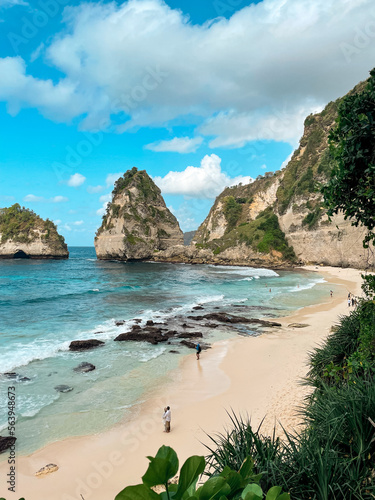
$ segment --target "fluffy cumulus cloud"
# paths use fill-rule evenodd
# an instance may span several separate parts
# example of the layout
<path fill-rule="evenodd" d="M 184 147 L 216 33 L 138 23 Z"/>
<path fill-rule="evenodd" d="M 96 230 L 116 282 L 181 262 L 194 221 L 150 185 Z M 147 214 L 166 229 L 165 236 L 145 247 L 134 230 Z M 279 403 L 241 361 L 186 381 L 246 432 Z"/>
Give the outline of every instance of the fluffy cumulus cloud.
<path fill-rule="evenodd" d="M 69 201 L 70 200 L 66 197 L 60 195 L 52 197 L 53 198 L 45 198 L 41 196 L 37 196 L 32 194 L 29 194 L 24 197 L 23 201 L 25 202 L 38 203 L 60 203 Z"/>
<path fill-rule="evenodd" d="M 176 137 L 171 140 L 166 140 L 160 141 L 146 145 L 146 149 L 157 152 L 177 152 L 182 154 L 195 152 L 202 143 L 204 138 L 200 137 L 192 138 L 186 137 L 178 138 Z"/>
<path fill-rule="evenodd" d="M 78 187 L 82 185 L 85 182 L 86 178 L 82 174 L 76 173 L 72 175 L 71 176 L 67 182 L 68 186 L 73 187 Z"/>
<path fill-rule="evenodd" d="M 225 187 L 240 184 L 238 183 L 247 184 L 254 180 L 248 176 L 239 176 L 231 179 L 226 173 L 221 170 L 221 159 L 214 154 L 204 156 L 199 167 L 189 166 L 182 172 L 178 172 L 170 171 L 165 177 L 154 177 L 154 181 L 162 191 L 163 194 L 183 195 L 188 197 L 212 199 L 222 192 Z"/>
<path fill-rule="evenodd" d="M 65 30 L 57 35 L 44 50 L 47 63 L 57 69 L 63 76 L 59 81 L 45 80 L 29 75 L 24 61 L 18 57 L 0 58 L 0 100 L 7 101 L 10 114 L 16 114 L 21 107 L 35 107 L 48 118 L 59 121 L 79 120 L 81 128 L 93 130 L 108 127 L 114 117 L 113 125 L 119 133 L 135 127 L 173 125 L 174 121 L 188 115 L 201 125 L 197 132 L 209 138 L 211 147 L 236 147 L 255 139 L 271 139 L 287 141 L 294 144 L 302 130 L 303 116 L 346 92 L 361 79 L 366 78 L 373 64 L 375 47 L 375 8 L 371 0 L 267 0 L 244 7 L 228 19 L 220 18 L 202 25 L 194 25 L 178 10 L 174 10 L 161 0 L 129 0 L 122 3 L 90 2 L 64 9 Z"/>
<path fill-rule="evenodd" d="M 108 203 L 111 201 L 112 197 L 111 193 L 107 193 L 109 194 L 102 195 L 99 200 L 102 205 L 102 207 L 96 211 L 96 214 L 100 216 L 102 216 L 105 214 L 107 207 Z"/>

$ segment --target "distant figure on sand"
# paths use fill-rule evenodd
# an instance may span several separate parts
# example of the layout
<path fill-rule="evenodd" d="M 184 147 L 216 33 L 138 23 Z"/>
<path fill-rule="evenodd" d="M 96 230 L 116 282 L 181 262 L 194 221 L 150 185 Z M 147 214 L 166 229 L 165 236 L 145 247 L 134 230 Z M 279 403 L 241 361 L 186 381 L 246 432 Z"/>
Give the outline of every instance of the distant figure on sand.
<path fill-rule="evenodd" d="M 202 350 L 200 345 L 201 344 L 197 343 L 196 348 L 196 354 L 197 360 L 199 360 L 201 351 Z"/>
<path fill-rule="evenodd" d="M 334 291 L 330 290 L 330 296 L 333 297 L 333 292 Z"/>
<path fill-rule="evenodd" d="M 348 298 L 348 307 L 352 306 L 351 305 L 351 300 L 349 296 Z"/>
<path fill-rule="evenodd" d="M 171 415 L 171 411 L 169 406 L 168 406 L 164 408 L 163 420 L 164 424 L 164 425 L 165 430 L 163 431 L 169 433 L 170 431 Z"/>

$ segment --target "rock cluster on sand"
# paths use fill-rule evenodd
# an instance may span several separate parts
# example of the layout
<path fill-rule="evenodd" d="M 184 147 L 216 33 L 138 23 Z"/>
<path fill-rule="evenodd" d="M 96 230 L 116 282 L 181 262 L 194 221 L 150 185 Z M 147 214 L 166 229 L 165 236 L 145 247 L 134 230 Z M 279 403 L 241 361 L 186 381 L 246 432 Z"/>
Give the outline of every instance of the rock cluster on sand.
<path fill-rule="evenodd" d="M 0 453 L 2 453 L 4 452 L 12 446 L 16 441 L 16 437 L 6 436 L 4 437 L 0 436 Z"/>
<path fill-rule="evenodd" d="M 60 468 L 55 464 L 49 464 L 39 469 L 35 474 L 35 476 L 39 477 L 44 476 L 53 472 L 57 471 Z"/>

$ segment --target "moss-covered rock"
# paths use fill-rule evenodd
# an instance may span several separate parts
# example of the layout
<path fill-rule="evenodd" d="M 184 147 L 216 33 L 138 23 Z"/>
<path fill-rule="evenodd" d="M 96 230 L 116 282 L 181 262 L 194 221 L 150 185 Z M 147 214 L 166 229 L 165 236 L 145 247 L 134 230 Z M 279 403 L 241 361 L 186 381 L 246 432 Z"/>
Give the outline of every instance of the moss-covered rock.
<path fill-rule="evenodd" d="M 140 171 L 134 167 L 116 181 L 112 195 L 112 201 L 108 205 L 101 226 L 96 233 L 95 244 L 98 259 L 135 260 L 143 260 L 152 258 L 155 252 L 165 250 L 173 245 L 183 245 L 183 234 L 175 217 L 166 206 L 159 189 L 145 171 Z"/>
<path fill-rule="evenodd" d="M 10 207 L 0 209 L 0 258 L 48 258 L 63 259 L 69 257 L 68 249 L 63 236 L 59 235 L 55 224 L 49 219 L 44 220 L 31 210 L 21 206 L 17 203 Z"/>

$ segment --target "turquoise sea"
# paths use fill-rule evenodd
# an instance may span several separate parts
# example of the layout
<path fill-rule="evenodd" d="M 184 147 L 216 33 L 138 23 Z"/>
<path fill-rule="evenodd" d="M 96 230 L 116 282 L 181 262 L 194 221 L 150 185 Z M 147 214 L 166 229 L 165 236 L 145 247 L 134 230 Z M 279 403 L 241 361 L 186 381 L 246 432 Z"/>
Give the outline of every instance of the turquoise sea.
<path fill-rule="evenodd" d="M 184 322 L 187 315 L 203 313 L 192 308 L 201 304 L 205 313 L 219 310 L 250 317 L 275 317 L 285 315 L 301 307 L 326 300 L 330 289 L 319 274 L 310 272 L 276 271 L 246 267 L 228 267 L 204 265 L 104 262 L 96 260 L 94 247 L 72 247 L 70 251 L 70 259 L 65 261 L 20 260 L 0 260 L 0 398 L 5 401 L 8 385 L 15 385 L 17 396 L 17 453 L 28 453 L 50 442 L 69 436 L 96 433 L 112 426 L 125 417 L 159 381 L 168 371 L 178 366 L 180 358 L 192 351 L 176 343 L 154 345 L 136 342 L 112 342 L 118 334 L 129 330 L 135 318 L 141 320 L 141 327 L 147 320 Z M 222 327 L 210 331 L 204 340 L 209 343 L 238 335 L 258 335 L 260 330 L 239 328 L 235 330 Z M 71 352 L 68 348 L 71 341 L 94 338 L 105 341 L 105 346 L 85 352 Z M 97 369 L 87 374 L 77 373 L 72 369 L 83 361 L 93 363 Z M 7 435 L 6 405 L 0 405 L 0 435 Z M 71 392 L 59 393 L 54 388 L 62 383 L 74 388 Z M 10 379 L 5 376 L 6 372 L 16 372 L 16 379 Z M 126 320 L 121 327 L 114 325 L 117 320 Z M 169 353 L 171 349 L 178 350 L 179 354 Z"/>

